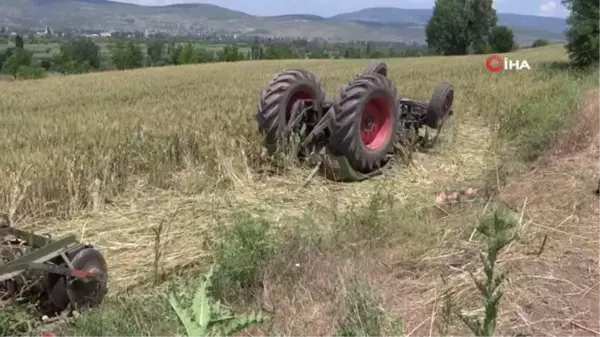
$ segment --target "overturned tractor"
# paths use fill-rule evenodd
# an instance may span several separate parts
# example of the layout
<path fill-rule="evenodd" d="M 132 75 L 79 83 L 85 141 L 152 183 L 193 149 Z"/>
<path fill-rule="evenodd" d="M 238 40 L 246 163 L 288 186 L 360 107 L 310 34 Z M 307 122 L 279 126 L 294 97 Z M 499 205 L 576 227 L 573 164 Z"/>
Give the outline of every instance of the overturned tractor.
<path fill-rule="evenodd" d="M 258 108 L 257 119 L 259 130 L 264 136 L 267 149 L 272 153 L 282 148 L 283 141 L 290 139 L 289 135 L 295 135 L 298 141 L 295 147 L 296 155 L 300 158 L 306 158 L 311 154 L 324 154 L 335 167 L 335 179 L 356 181 L 365 179 L 381 173 L 392 161 L 395 154 L 417 143 L 429 147 L 436 141 L 445 120 L 453 114 L 452 107 L 454 96 L 453 86 L 449 83 L 442 83 L 436 87 L 429 102 L 410 99 L 398 93 L 396 87 L 388 77 L 387 65 L 379 60 L 367 65 L 362 74 L 355 77 L 341 88 L 338 99 L 334 101 L 327 100 L 323 88 L 315 75 L 306 70 L 297 69 L 285 70 L 276 75 L 262 92 Z M 426 127 L 437 130 L 434 136 L 430 136 Z M 425 136 L 420 135 L 421 129 L 425 129 Z"/>
<path fill-rule="evenodd" d="M 0 301 L 10 300 L 37 304 L 39 311 L 48 316 L 58 314 L 68 308 L 80 310 L 97 306 L 101 303 L 107 291 L 107 267 L 104 259 L 100 252 L 90 245 L 78 243 L 73 235 L 55 241 L 45 236 L 38 235 L 11 227 L 7 215 L 0 215 Z"/>

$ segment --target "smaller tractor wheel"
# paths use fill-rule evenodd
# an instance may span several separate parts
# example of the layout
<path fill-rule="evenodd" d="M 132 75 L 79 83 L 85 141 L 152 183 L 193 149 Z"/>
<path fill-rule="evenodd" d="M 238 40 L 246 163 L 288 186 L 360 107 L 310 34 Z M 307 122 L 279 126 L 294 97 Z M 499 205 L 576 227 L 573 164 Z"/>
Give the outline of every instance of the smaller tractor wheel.
<path fill-rule="evenodd" d="M 267 147 L 270 151 L 274 150 L 277 143 L 285 133 L 289 121 L 291 117 L 292 107 L 297 100 L 312 100 L 313 107 L 313 111 L 321 112 L 325 97 L 324 90 L 314 74 L 306 70 L 292 69 L 282 71 L 273 78 L 262 92 L 258 107 L 257 120 L 259 127 L 259 131 L 264 134 Z M 321 116 L 314 116 L 318 120 Z"/>
<path fill-rule="evenodd" d="M 99 251 L 93 248 L 87 248 L 78 252 L 74 257 L 71 262 L 74 269 L 85 271 L 95 276 L 92 278 L 68 278 L 66 291 L 72 307 L 76 309 L 96 307 L 101 303 L 107 291 L 107 283 L 108 277 L 107 268 L 105 260 Z"/>
<path fill-rule="evenodd" d="M 387 64 L 383 61 L 378 60 L 374 61 L 371 61 L 364 69 L 362 73 L 362 75 L 368 75 L 379 74 L 385 77 L 387 77 L 388 73 Z"/>
<path fill-rule="evenodd" d="M 434 129 L 440 128 L 444 120 L 451 110 L 454 97 L 454 89 L 451 83 L 442 83 L 435 89 L 429 104 L 425 120 L 427 126 Z"/>
<path fill-rule="evenodd" d="M 344 156 L 355 170 L 365 174 L 370 173 L 380 168 L 387 162 L 388 154 L 393 153 L 397 135 L 396 131 L 398 124 L 397 90 L 389 79 L 379 74 L 373 75 L 361 75 L 352 80 L 349 84 L 343 87 L 339 99 L 334 106 L 335 112 L 335 120 L 332 124 L 332 132 L 328 148 L 335 154 Z"/>

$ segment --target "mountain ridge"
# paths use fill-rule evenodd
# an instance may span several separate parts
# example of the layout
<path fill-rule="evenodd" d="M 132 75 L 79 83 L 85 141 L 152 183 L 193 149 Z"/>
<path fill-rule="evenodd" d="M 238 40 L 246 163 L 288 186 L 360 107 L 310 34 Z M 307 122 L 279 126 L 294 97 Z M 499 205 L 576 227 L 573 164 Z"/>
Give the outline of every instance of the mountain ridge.
<path fill-rule="evenodd" d="M 249 35 L 260 35 L 273 37 L 304 38 L 323 38 L 336 41 L 363 40 L 386 41 L 390 42 L 423 43 L 425 38 L 424 27 L 433 9 L 405 9 L 393 7 L 374 7 L 327 17 L 310 14 L 292 14 L 272 16 L 257 16 L 216 5 L 199 3 L 177 4 L 158 6 L 145 6 L 106 0 L 1 0 L 0 5 L 0 25 L 28 28 L 40 28 L 46 26 L 61 29 L 65 28 L 112 31 L 149 31 L 162 32 L 177 35 L 226 33 L 240 36 Z M 566 28 L 566 19 L 507 13 L 498 13 L 499 24 L 508 26 L 513 29 L 519 43 L 529 43 L 538 38 L 544 38 L 554 42 L 564 42 L 563 32 Z"/>

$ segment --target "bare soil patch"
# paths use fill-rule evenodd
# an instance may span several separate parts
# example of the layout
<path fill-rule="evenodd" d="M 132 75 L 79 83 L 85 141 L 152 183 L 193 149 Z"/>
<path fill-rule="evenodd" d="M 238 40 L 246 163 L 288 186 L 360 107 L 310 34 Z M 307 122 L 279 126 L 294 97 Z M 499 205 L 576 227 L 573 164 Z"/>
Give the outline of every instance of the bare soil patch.
<path fill-rule="evenodd" d="M 511 180 L 501 193 L 500 199 L 515 209 L 524 209 L 523 231 L 524 237 L 523 258 L 513 263 L 515 271 L 505 303 L 509 307 L 513 330 L 519 328 L 535 335 L 600 335 L 598 258 L 599 250 L 599 201 L 594 192 L 597 186 L 599 169 L 599 147 L 600 143 L 598 89 L 587 91 L 585 99 L 555 144 L 543 154 L 530 172 Z"/>

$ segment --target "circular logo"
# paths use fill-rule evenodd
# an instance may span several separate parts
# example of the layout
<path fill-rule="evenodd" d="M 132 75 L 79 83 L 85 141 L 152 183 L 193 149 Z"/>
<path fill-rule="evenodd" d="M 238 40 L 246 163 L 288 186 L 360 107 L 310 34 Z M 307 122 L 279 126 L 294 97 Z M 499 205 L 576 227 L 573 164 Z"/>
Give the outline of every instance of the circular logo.
<path fill-rule="evenodd" d="M 486 67 L 489 72 L 493 73 L 500 72 L 503 68 L 504 66 L 502 57 L 499 55 L 490 55 L 486 60 Z"/>

